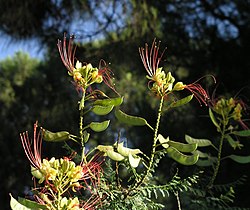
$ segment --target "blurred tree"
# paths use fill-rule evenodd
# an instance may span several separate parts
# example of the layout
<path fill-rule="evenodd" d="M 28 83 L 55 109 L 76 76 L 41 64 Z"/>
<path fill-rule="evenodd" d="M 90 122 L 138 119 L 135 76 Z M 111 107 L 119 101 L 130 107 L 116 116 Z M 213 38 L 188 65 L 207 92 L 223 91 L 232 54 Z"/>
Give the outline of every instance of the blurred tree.
<path fill-rule="evenodd" d="M 123 95 L 133 95 L 125 98 L 127 113 L 141 115 L 154 125 L 154 116 L 147 116 L 146 113 L 151 113 L 156 103 L 147 92 L 144 78 L 138 83 L 134 82 L 145 73 L 138 54 L 138 47 L 143 46 L 145 42 L 151 43 L 154 38 L 162 40 L 162 48 L 168 47 L 165 57 L 164 67 L 169 68 L 177 78 L 189 83 L 205 74 L 213 73 L 225 86 L 225 90 L 234 94 L 238 92 L 242 87 L 249 86 L 249 79 L 246 75 L 250 65 L 249 55 L 250 15 L 250 2 L 246 0 L 219 0 L 190 0 L 186 1 L 166 0 L 153 1 L 145 0 L 127 0 L 121 1 L 109 0 L 105 1 L 91 0 L 54 1 L 10 0 L 0 0 L 0 30 L 17 40 L 37 38 L 48 50 L 44 61 L 37 61 L 20 52 L 13 57 L 0 62 L 0 91 L 1 119 L 0 147 L 5 171 L 1 170 L 1 198 L 6 202 L 7 193 L 14 189 L 22 193 L 25 183 L 18 183 L 21 177 L 16 177 L 17 164 L 22 164 L 24 156 L 19 142 L 17 133 L 26 130 L 32 130 L 32 123 L 37 119 L 49 129 L 59 130 L 64 129 L 75 132 L 77 120 L 77 105 L 73 103 L 77 98 L 77 94 L 67 77 L 67 72 L 62 65 L 57 51 L 56 44 L 57 39 L 62 37 L 64 32 L 75 33 L 78 49 L 76 57 L 84 62 L 90 62 L 97 66 L 100 59 L 105 59 L 115 73 L 120 85 L 117 85 L 117 89 L 122 91 Z M 165 123 L 164 128 L 170 135 L 181 139 L 185 133 L 194 134 L 198 137 L 213 136 L 210 130 L 211 124 L 207 124 L 207 119 L 198 117 L 207 113 L 201 111 L 194 117 L 190 117 L 197 112 L 195 108 L 187 107 L 168 114 L 167 118 L 163 119 Z M 147 131 L 142 129 L 138 131 L 146 135 L 137 135 L 134 130 L 127 130 L 127 138 L 138 145 L 141 139 L 147 142 Z M 249 92 L 244 91 L 246 100 L 249 100 Z M 28 183 L 26 175 L 23 171 L 24 180 Z M 206 84 L 211 82 L 205 79 Z M 114 140 L 109 136 L 109 141 Z"/>

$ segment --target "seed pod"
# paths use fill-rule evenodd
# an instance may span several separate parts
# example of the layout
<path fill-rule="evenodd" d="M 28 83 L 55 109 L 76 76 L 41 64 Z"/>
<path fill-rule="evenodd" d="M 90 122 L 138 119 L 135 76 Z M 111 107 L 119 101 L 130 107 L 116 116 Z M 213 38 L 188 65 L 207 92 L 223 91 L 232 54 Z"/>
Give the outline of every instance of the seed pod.
<path fill-rule="evenodd" d="M 56 132 L 56 133 L 49 131 L 45 129 L 43 129 L 44 131 L 43 139 L 46 141 L 55 142 L 59 142 L 68 140 L 70 135 L 69 132 L 65 131 Z"/>
<path fill-rule="evenodd" d="M 110 120 L 105 120 L 107 121 L 99 122 L 91 122 L 89 126 L 92 130 L 96 132 L 100 132 L 106 130 L 109 125 Z"/>
<path fill-rule="evenodd" d="M 165 138 L 160 134 L 159 134 L 157 138 L 158 141 L 159 139 L 159 141 L 164 148 L 168 148 L 169 146 L 168 141 L 169 143 L 169 137 Z"/>
<path fill-rule="evenodd" d="M 134 126 L 142 126 L 147 125 L 147 121 L 143 118 L 135 116 L 129 115 L 125 113 L 118 109 L 115 110 L 115 115 L 118 120 L 122 123 L 123 123 Z"/>
<path fill-rule="evenodd" d="M 177 149 L 178 151 L 183 152 L 194 152 L 197 148 L 198 144 L 196 143 L 185 144 L 183 143 L 172 141 L 171 140 L 167 143 L 171 146 Z"/>
<path fill-rule="evenodd" d="M 181 164 L 186 165 L 193 165 L 198 161 L 199 155 L 197 154 L 189 155 L 185 155 L 183 154 L 173 147 L 171 147 L 171 146 L 167 148 L 168 155 L 173 159 Z"/>
<path fill-rule="evenodd" d="M 95 148 L 98 149 L 100 151 L 105 153 L 109 150 L 113 150 L 113 147 L 108 145 L 99 145 Z"/>
<path fill-rule="evenodd" d="M 138 149 L 133 149 L 127 148 L 123 146 L 123 142 L 122 142 L 118 144 L 117 149 L 118 153 L 121 154 L 121 155 L 126 157 L 130 155 L 131 153 L 131 155 L 135 155 L 141 153 L 143 153 Z"/>
<path fill-rule="evenodd" d="M 129 162 L 131 166 L 131 167 L 135 168 L 138 167 L 139 163 L 140 163 L 140 159 L 142 158 L 139 157 L 135 157 L 131 154 L 129 154 Z"/>
<path fill-rule="evenodd" d="M 124 160 L 124 156 L 123 156 L 120 154 L 112 150 L 108 150 L 106 153 L 108 157 L 115 161 L 120 161 Z"/>

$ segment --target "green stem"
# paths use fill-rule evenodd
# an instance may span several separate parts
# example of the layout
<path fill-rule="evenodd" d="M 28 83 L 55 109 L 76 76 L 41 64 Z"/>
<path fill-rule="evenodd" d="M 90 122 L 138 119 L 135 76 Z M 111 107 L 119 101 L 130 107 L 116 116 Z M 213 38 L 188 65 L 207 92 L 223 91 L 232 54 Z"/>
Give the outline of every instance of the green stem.
<path fill-rule="evenodd" d="M 179 194 L 178 192 L 173 193 L 175 194 L 177 200 L 178 210 L 181 210 L 181 204 Z"/>
<path fill-rule="evenodd" d="M 83 130 L 84 132 L 84 112 L 85 96 L 85 90 L 83 90 L 83 93 L 82 98 L 79 105 L 80 115 L 79 131 L 81 143 L 82 149 L 81 159 L 82 161 L 86 161 L 86 158 L 84 153 L 85 151 L 84 135 Z"/>
<path fill-rule="evenodd" d="M 223 123 L 223 127 L 221 131 L 221 136 L 219 144 L 218 152 L 217 161 L 214 171 L 212 178 L 209 183 L 208 186 L 208 188 L 211 188 L 213 185 L 216 178 L 218 174 L 221 161 L 222 152 L 224 137 L 225 139 L 225 127 L 226 127 L 225 123 Z"/>
<path fill-rule="evenodd" d="M 157 119 L 156 124 L 154 131 L 154 136 L 152 148 L 149 164 L 149 165 L 145 174 L 139 182 L 138 181 L 135 187 L 137 187 L 144 182 L 144 181 L 149 174 L 152 169 L 153 164 L 154 160 L 157 143 L 158 131 L 160 123 L 161 116 L 162 112 L 163 102 L 164 102 L 164 98 L 162 95 L 159 106 Z"/>

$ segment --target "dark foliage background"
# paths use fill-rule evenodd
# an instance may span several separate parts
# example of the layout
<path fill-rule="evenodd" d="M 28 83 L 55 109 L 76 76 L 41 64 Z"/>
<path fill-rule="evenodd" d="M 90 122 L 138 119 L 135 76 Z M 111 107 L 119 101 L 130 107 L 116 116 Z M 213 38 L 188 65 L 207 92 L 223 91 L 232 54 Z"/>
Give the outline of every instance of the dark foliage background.
<path fill-rule="evenodd" d="M 13 41 L 22 40 L 36 39 L 41 48 L 47 50 L 44 60 L 31 59 L 27 54 L 18 53 L 13 57 L 0 61 L 0 158 L 1 162 L 0 175 L 0 209 L 9 209 L 9 194 L 22 196 L 28 191 L 32 181 L 29 172 L 29 164 L 25 156 L 19 140 L 19 132 L 28 130 L 32 133 L 32 125 L 37 119 L 41 125 L 53 131 L 67 130 L 73 133 L 77 132 L 78 120 L 77 103 L 78 95 L 70 81 L 58 55 L 56 44 L 58 38 L 62 38 L 64 32 L 76 34 L 76 41 L 78 45 L 77 58 L 97 66 L 101 58 L 109 63 L 117 78 L 117 88 L 125 98 L 124 110 L 132 114 L 141 115 L 154 125 L 156 102 L 148 92 L 146 86 L 145 73 L 138 52 L 138 47 L 143 46 L 145 42 L 151 43 L 154 37 L 162 41 L 162 47 L 167 47 L 163 65 L 170 70 L 177 79 L 189 83 L 207 74 L 213 74 L 217 79 L 218 85 L 215 93 L 241 97 L 248 105 L 250 93 L 249 86 L 250 52 L 250 0 L 189 0 L 185 1 L 167 0 L 150 1 L 144 0 L 105 1 L 89 0 L 56 1 L 28 0 L 0 0 L 0 29 L 2 36 L 8 35 L 12 37 Z M 207 115 L 207 107 L 200 107 L 198 103 L 192 101 L 190 105 L 167 114 L 163 121 L 161 132 L 181 141 L 186 133 L 197 138 L 205 137 L 215 141 L 216 132 Z M 236 180 L 244 174 L 249 175 L 249 165 L 237 165 L 229 161 L 224 164 L 217 182 L 221 183 Z M 141 145 L 149 145 L 150 135 L 146 129 L 142 128 L 136 129 L 129 128 L 121 134 L 126 137 L 127 141 L 137 147 Z M 237 190 L 236 205 L 243 207 L 250 207 L 249 198 L 249 178 L 245 185 Z M 61 149 L 61 145 L 45 144 L 45 154 L 57 156 L 66 154 L 65 150 Z M 105 135 L 95 137 L 94 144 L 114 141 L 113 134 L 119 128 L 117 124 Z M 244 143 L 245 147 L 238 153 L 246 156 L 249 152 L 250 142 L 247 138 Z M 162 167 L 162 172 L 167 178 L 167 173 L 173 162 L 167 160 Z M 210 79 L 204 79 L 204 84 L 209 87 L 210 94 L 215 87 Z M 232 152 L 229 148 L 225 148 L 225 154 Z M 148 152 L 150 148 L 143 146 L 144 151 Z"/>

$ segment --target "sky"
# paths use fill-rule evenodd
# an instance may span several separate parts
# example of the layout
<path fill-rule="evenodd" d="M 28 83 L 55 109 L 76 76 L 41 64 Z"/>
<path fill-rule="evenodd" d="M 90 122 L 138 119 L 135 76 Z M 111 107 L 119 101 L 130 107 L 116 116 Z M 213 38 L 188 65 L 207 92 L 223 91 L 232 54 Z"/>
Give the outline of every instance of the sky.
<path fill-rule="evenodd" d="M 4 36 L 0 36 L 0 60 L 2 60 L 8 57 L 8 56 L 11 57 L 18 51 L 20 51 L 28 53 L 32 58 L 37 58 L 42 59 L 43 57 L 44 51 L 40 45 L 34 40 L 22 41 L 13 41 L 10 37 Z"/>

